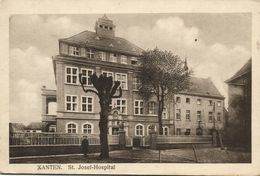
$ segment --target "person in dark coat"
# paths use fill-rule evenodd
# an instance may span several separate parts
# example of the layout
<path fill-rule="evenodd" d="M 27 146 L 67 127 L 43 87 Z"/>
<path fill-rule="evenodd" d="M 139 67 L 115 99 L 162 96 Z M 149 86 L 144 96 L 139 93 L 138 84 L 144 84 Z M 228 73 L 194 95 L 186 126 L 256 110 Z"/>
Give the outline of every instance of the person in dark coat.
<path fill-rule="evenodd" d="M 89 142 L 87 136 L 83 136 L 83 139 L 81 144 L 81 148 L 83 153 L 85 157 L 87 157 Z"/>

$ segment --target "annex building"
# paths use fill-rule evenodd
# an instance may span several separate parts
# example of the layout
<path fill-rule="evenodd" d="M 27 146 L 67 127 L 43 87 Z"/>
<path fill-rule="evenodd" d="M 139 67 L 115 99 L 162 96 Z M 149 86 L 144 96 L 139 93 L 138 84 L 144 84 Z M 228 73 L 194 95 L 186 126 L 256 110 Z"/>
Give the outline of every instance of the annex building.
<path fill-rule="evenodd" d="M 100 110 L 98 97 L 94 94 L 90 93 L 86 94 L 80 85 L 78 76 L 81 72 L 86 79 L 86 88 L 94 89 L 90 81 L 90 75 L 94 73 L 112 76 L 114 80 L 120 81 L 123 90 L 121 98 L 113 100 L 111 114 L 109 118 L 109 135 L 117 134 L 120 123 L 124 123 L 124 127 L 127 136 L 145 136 L 149 135 L 150 126 L 153 125 L 158 129 L 157 108 L 156 98 L 145 101 L 139 96 L 137 90 L 140 83 L 136 77 L 136 72 L 139 66 L 139 57 L 143 50 L 125 39 L 115 36 L 116 27 L 113 23 L 113 21 L 104 16 L 98 19 L 95 26 L 95 31 L 84 31 L 69 38 L 59 39 L 59 54 L 53 58 L 53 66 L 57 90 L 49 90 L 43 87 L 42 92 L 42 120 L 45 124 L 45 131 L 55 131 L 64 133 L 95 134 L 99 134 L 99 114 Z M 209 134 L 211 129 L 214 127 L 222 129 L 224 124 L 223 116 L 224 110 L 224 98 L 216 88 L 210 79 L 198 78 L 191 78 L 193 84 L 188 92 L 183 92 L 177 95 L 167 102 L 163 114 L 163 131 L 164 135 L 196 135 Z M 57 115 L 48 115 L 48 104 L 51 102 L 57 102 Z"/>

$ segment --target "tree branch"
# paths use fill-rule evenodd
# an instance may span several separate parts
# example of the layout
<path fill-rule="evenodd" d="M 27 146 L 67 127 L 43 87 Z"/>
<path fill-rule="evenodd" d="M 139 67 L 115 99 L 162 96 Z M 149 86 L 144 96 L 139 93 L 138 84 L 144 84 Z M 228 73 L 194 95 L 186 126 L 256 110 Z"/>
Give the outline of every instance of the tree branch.
<path fill-rule="evenodd" d="M 122 89 L 123 88 L 119 87 L 119 95 L 114 96 L 113 94 L 112 98 L 118 98 L 122 97 Z"/>
<path fill-rule="evenodd" d="M 110 97 L 113 98 L 115 93 L 116 93 L 116 91 L 120 85 L 120 82 L 119 81 L 115 81 L 114 85 L 111 91 Z M 122 94 L 122 88 L 121 90 L 121 94 Z M 120 86 L 119 91 L 120 91 L 120 87 L 121 88 Z M 120 92 L 119 92 L 119 93 L 120 93 Z"/>
<path fill-rule="evenodd" d="M 84 92 L 86 93 L 90 92 L 94 93 L 98 96 L 99 96 L 98 92 L 95 92 L 97 91 L 90 89 L 86 89 L 84 86 L 84 82 L 83 84 L 81 77 L 82 79 L 82 74 L 79 74 L 79 81 Z"/>

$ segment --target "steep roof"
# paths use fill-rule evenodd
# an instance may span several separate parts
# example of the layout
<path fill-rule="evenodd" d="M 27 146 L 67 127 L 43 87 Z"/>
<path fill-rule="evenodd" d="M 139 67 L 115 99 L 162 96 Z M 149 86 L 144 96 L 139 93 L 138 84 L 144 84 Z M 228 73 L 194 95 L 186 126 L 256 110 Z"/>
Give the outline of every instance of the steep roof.
<path fill-rule="evenodd" d="M 95 32 L 89 31 L 84 31 L 80 33 L 68 38 L 61 39 L 58 41 L 61 41 L 73 44 L 77 44 L 83 46 L 92 47 L 98 49 L 116 52 L 125 53 L 135 55 L 141 55 L 143 49 L 142 49 L 135 45 L 125 39 L 119 37 L 107 38 L 102 37 L 98 36 Z"/>
<path fill-rule="evenodd" d="M 197 95 L 202 96 L 213 97 L 224 98 L 220 93 L 210 78 L 205 78 L 191 77 L 191 81 L 190 79 L 191 84 L 188 90 L 186 91 L 181 92 L 181 93 L 186 94 Z"/>
<path fill-rule="evenodd" d="M 243 67 L 236 72 L 235 75 L 234 74 L 233 76 L 224 82 L 228 83 L 248 73 L 251 72 L 252 59 L 250 58 Z"/>

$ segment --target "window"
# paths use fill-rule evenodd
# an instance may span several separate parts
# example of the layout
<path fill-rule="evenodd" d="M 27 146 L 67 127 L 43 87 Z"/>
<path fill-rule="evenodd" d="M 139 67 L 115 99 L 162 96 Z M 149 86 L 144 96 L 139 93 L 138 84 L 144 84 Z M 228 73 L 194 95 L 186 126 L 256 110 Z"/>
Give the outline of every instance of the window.
<path fill-rule="evenodd" d="M 108 28 L 111 30 L 114 28 L 110 27 Z"/>
<path fill-rule="evenodd" d="M 180 97 L 176 97 L 176 103 L 181 103 L 181 98 Z"/>
<path fill-rule="evenodd" d="M 90 77 L 93 73 L 93 70 L 87 69 L 82 68 L 81 71 L 82 75 L 81 78 L 84 85 L 91 86 L 92 85 Z"/>
<path fill-rule="evenodd" d="M 199 128 L 196 128 L 196 135 L 203 135 L 203 130 L 200 126 Z"/>
<path fill-rule="evenodd" d="M 197 99 L 197 105 L 201 105 L 201 99 Z"/>
<path fill-rule="evenodd" d="M 66 66 L 65 69 L 65 83 L 73 84 L 77 84 L 78 76 L 78 68 L 76 67 L 70 67 Z"/>
<path fill-rule="evenodd" d="M 115 80 L 120 82 L 120 85 L 122 89 L 127 90 L 127 74 L 120 73 L 116 73 L 116 75 Z"/>
<path fill-rule="evenodd" d="M 133 89 L 136 90 L 140 89 L 141 84 L 140 79 L 139 79 L 136 77 L 134 77 L 133 80 Z"/>
<path fill-rule="evenodd" d="M 185 134 L 186 135 L 190 135 L 191 131 L 191 129 L 186 129 Z"/>
<path fill-rule="evenodd" d="M 112 127 L 112 135 L 118 135 L 119 129 L 118 127 Z"/>
<path fill-rule="evenodd" d="M 163 126 L 163 135 L 169 135 L 169 129 L 166 125 L 164 128 Z"/>
<path fill-rule="evenodd" d="M 177 128 L 176 131 L 176 135 L 181 135 L 181 128 Z"/>
<path fill-rule="evenodd" d="M 82 104 L 81 111 L 84 112 L 93 112 L 93 97 L 86 96 L 82 96 L 81 99 L 81 106 Z"/>
<path fill-rule="evenodd" d="M 221 105 L 221 101 L 217 101 L 217 106 L 220 107 Z"/>
<path fill-rule="evenodd" d="M 148 102 L 148 114 L 156 114 L 155 109 L 155 102 Z"/>
<path fill-rule="evenodd" d="M 221 119 L 221 113 L 219 111 L 217 114 L 217 121 L 219 121 L 220 123 Z"/>
<path fill-rule="evenodd" d="M 181 109 L 176 109 L 176 120 L 181 120 Z"/>
<path fill-rule="evenodd" d="M 138 63 L 137 58 L 135 57 L 131 57 L 131 65 L 137 65 Z"/>
<path fill-rule="evenodd" d="M 139 124 L 135 126 L 135 135 L 138 136 L 144 136 L 144 126 L 140 124 Z"/>
<path fill-rule="evenodd" d="M 197 111 L 197 121 L 201 121 L 202 120 L 201 115 L 201 111 Z"/>
<path fill-rule="evenodd" d="M 69 49 L 69 54 L 75 56 L 79 56 L 79 48 L 78 47 L 70 46 Z"/>
<path fill-rule="evenodd" d="M 99 52 L 98 55 L 99 59 L 103 60 L 101 61 L 106 61 L 106 53 L 104 52 Z"/>
<path fill-rule="evenodd" d="M 143 101 L 141 100 L 135 100 L 134 103 L 134 113 L 135 115 L 139 115 L 143 114 Z"/>
<path fill-rule="evenodd" d="M 153 127 L 152 125 L 148 125 L 147 128 L 147 134 L 148 136 L 151 132 Z M 154 131 L 156 131 L 156 126 L 154 124 Z"/>
<path fill-rule="evenodd" d="M 121 64 L 127 64 L 127 56 L 123 55 L 121 55 Z"/>
<path fill-rule="evenodd" d="M 190 103 L 190 98 L 186 98 L 186 103 Z"/>
<path fill-rule="evenodd" d="M 212 122 L 213 120 L 213 112 L 208 112 L 208 118 L 209 122 Z"/>
<path fill-rule="evenodd" d="M 190 110 L 186 110 L 186 120 L 190 120 Z"/>
<path fill-rule="evenodd" d="M 77 124 L 72 122 L 70 124 L 69 122 L 66 126 L 66 130 L 67 128 L 66 132 L 69 133 L 77 133 Z"/>
<path fill-rule="evenodd" d="M 211 100 L 209 100 L 209 106 L 212 106 L 213 105 L 213 101 Z"/>
<path fill-rule="evenodd" d="M 110 62 L 117 62 L 117 55 L 114 53 L 110 53 Z"/>
<path fill-rule="evenodd" d="M 167 109 L 165 108 L 163 108 L 162 117 L 162 119 L 167 119 Z"/>
<path fill-rule="evenodd" d="M 77 96 L 73 95 L 67 95 L 66 98 L 66 110 L 69 111 L 77 111 L 78 110 L 77 107 Z"/>
<path fill-rule="evenodd" d="M 93 132 L 93 125 L 89 123 L 84 123 L 86 124 L 83 124 L 82 128 L 82 132 L 85 134 L 92 134 Z"/>
<path fill-rule="evenodd" d="M 87 56 L 87 58 L 94 59 L 94 53 L 93 49 L 87 48 L 86 52 Z"/>
<path fill-rule="evenodd" d="M 110 77 L 110 75 L 113 79 L 114 75 L 113 77 L 113 72 L 102 71 L 102 74 L 107 77 Z"/>
<path fill-rule="evenodd" d="M 127 114 L 127 104 L 126 99 L 121 98 L 119 99 L 112 100 L 114 101 L 114 107 L 118 109 L 117 110 L 121 112 L 123 114 Z"/>

